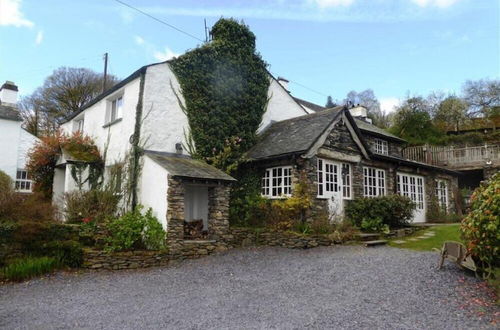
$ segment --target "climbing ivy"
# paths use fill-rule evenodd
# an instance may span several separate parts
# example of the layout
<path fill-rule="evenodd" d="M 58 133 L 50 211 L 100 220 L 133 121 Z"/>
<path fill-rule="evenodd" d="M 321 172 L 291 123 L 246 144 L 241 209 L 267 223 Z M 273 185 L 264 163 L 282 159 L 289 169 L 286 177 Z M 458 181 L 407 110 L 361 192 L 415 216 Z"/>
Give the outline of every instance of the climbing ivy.
<path fill-rule="evenodd" d="M 224 160 L 230 159 L 237 161 L 256 142 L 256 132 L 261 121 L 268 100 L 267 93 L 270 81 L 265 63 L 255 49 L 255 36 L 244 23 L 231 19 L 220 19 L 211 29 L 212 41 L 186 53 L 170 62 L 173 70 L 179 81 L 185 101 L 183 108 L 187 115 L 190 127 L 190 135 L 195 149 L 193 156 L 202 159 L 228 172 L 233 172 L 235 166 L 230 161 L 215 161 L 221 159 L 220 153 L 224 153 Z M 227 148 L 234 140 L 238 140 L 238 148 Z"/>

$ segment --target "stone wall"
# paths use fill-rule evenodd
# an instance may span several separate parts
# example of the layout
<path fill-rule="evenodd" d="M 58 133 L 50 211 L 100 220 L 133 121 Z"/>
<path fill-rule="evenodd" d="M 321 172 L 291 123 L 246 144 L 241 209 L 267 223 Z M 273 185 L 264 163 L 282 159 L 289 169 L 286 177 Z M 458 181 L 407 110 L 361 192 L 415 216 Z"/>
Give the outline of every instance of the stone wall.
<path fill-rule="evenodd" d="M 129 269 L 144 268 L 156 266 L 163 266 L 168 264 L 169 260 L 171 260 L 167 251 L 141 251 L 113 252 L 107 252 L 103 250 L 84 249 L 84 262 L 82 267 L 85 268 L 100 270 L 112 270 Z"/>
<path fill-rule="evenodd" d="M 329 246 L 335 244 L 334 240 L 325 235 L 303 235 L 291 232 L 281 232 L 266 230 L 257 230 L 250 228 L 231 228 L 231 232 L 234 238 L 229 242 L 232 247 L 257 245 L 274 246 L 296 249 L 300 249 L 311 248 L 319 246 Z"/>

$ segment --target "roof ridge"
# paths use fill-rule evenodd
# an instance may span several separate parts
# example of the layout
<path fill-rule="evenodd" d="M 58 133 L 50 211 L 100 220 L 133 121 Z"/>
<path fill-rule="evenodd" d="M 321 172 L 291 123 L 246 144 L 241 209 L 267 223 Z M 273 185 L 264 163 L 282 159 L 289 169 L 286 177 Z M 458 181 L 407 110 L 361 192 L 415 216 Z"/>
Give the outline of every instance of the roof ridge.
<path fill-rule="evenodd" d="M 272 126 L 282 123 L 292 121 L 297 119 L 301 119 L 309 117 L 313 117 L 326 114 L 332 112 L 332 110 L 341 110 L 337 108 L 342 108 L 345 106 L 341 105 L 339 106 L 338 106 L 330 108 L 326 108 L 325 110 L 318 112 L 316 112 L 299 116 L 282 120 L 281 121 L 277 121 L 272 124 Z"/>

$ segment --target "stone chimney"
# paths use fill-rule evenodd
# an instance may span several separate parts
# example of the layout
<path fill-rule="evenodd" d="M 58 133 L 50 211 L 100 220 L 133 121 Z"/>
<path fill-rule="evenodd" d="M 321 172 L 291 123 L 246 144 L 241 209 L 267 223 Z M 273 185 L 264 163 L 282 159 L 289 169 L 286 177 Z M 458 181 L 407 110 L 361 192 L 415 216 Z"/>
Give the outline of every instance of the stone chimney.
<path fill-rule="evenodd" d="M 18 87 L 16 86 L 14 82 L 10 81 L 6 81 L 0 88 L 0 102 L 5 105 L 7 105 L 16 106 L 17 102 Z"/>
<path fill-rule="evenodd" d="M 284 78 L 279 76 L 277 79 L 278 81 L 287 92 L 290 92 L 288 86 L 289 80 L 288 80 Z"/>
<path fill-rule="evenodd" d="M 354 106 L 351 108 L 349 110 L 352 116 L 362 120 L 369 123 L 373 123 L 371 119 L 367 117 L 367 110 L 365 107 L 358 104 L 359 105 Z"/>

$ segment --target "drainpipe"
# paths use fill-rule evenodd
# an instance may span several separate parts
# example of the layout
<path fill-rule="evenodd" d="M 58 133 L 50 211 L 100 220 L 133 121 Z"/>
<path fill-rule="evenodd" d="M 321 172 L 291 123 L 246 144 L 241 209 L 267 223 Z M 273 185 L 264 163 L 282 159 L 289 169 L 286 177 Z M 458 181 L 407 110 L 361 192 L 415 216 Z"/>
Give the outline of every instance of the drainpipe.
<path fill-rule="evenodd" d="M 132 149 L 131 152 L 131 168 L 130 179 L 131 201 L 131 206 L 134 211 L 138 203 L 137 190 L 140 167 L 139 163 L 142 152 L 140 145 L 140 139 L 142 119 L 143 105 L 143 99 L 146 69 L 144 68 L 140 76 L 140 86 L 138 100 L 136 107 L 136 111 L 134 132 L 131 138 Z"/>

